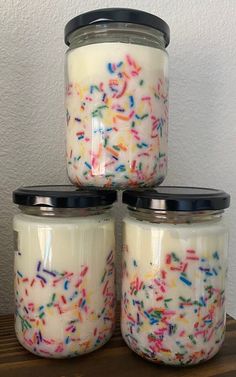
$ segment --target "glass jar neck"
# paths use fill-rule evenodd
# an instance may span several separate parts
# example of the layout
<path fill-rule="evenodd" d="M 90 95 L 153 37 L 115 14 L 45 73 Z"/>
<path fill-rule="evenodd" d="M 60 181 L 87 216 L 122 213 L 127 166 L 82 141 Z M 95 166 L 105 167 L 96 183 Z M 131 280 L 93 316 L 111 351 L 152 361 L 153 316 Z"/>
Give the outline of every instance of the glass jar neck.
<path fill-rule="evenodd" d="M 89 208 L 59 208 L 32 206 L 19 206 L 19 210 L 20 209 L 22 213 L 33 216 L 48 217 L 83 217 L 99 215 L 103 214 L 111 209 L 111 206 L 87 207 Z"/>
<path fill-rule="evenodd" d="M 146 221 L 154 223 L 159 223 L 182 224 L 188 224 L 201 222 L 218 221 L 222 218 L 223 210 L 205 211 L 192 212 L 178 211 L 159 211 L 155 210 L 143 209 L 132 207 L 128 207 L 129 213 L 130 216 L 135 218 L 140 221 Z"/>
<path fill-rule="evenodd" d="M 141 45 L 148 46 L 165 50 L 165 42 L 163 33 L 153 28 L 142 25 L 127 23 L 113 22 L 108 23 L 104 23 L 93 25 L 88 26 L 78 29 L 69 36 L 69 41 L 70 43 L 69 50 L 75 48 L 90 44 L 115 42 L 136 44 Z"/>

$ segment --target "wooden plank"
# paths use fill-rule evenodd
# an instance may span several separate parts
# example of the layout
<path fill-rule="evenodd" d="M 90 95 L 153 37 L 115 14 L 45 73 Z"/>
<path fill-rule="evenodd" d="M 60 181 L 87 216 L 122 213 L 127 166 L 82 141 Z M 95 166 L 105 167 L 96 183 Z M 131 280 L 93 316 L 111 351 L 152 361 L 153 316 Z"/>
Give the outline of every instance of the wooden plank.
<path fill-rule="evenodd" d="M 72 359 L 60 360 L 46 359 L 40 358 L 28 352 L 18 343 L 14 333 L 14 320 L 12 315 L 0 317 L 0 377 L 88 377 L 103 377 L 107 375 L 114 377 L 189 377 L 236 377 L 236 321 L 229 317 L 227 319 L 227 325 L 226 338 L 223 346 L 220 352 L 211 360 L 195 367 L 177 368 L 157 365 L 147 362 L 136 355 L 127 347 L 122 339 L 118 322 L 112 339 L 104 347 L 97 351 L 90 354 Z"/>

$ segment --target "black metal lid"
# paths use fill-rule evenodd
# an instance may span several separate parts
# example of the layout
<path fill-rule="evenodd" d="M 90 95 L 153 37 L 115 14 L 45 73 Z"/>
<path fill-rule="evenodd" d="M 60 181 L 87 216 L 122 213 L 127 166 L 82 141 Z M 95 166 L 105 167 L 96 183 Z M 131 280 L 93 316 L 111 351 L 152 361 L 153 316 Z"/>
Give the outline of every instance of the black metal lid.
<path fill-rule="evenodd" d="M 123 202 L 129 206 L 138 208 L 165 211 L 194 211 L 217 210 L 221 210 L 229 207 L 230 203 L 230 196 L 226 192 L 219 190 L 208 188 L 172 186 L 161 186 L 155 189 L 135 190 L 126 190 L 123 194 Z"/>
<path fill-rule="evenodd" d="M 78 29 L 88 25 L 105 23 L 112 22 L 120 22 L 138 24 L 148 26 L 152 28 L 156 29 L 163 33 L 165 41 L 165 46 L 168 46 L 170 39 L 170 30 L 168 25 L 165 21 L 158 17 L 149 13 L 142 11 L 133 9 L 125 8 L 104 8 L 84 13 L 72 19 L 66 24 L 64 34 L 64 39 L 66 44 L 70 45 L 69 39 L 69 35 Z"/>
<path fill-rule="evenodd" d="M 54 186 L 31 186 L 23 187 L 19 188 L 13 192 L 13 202 L 19 205 L 28 206 L 55 207 L 53 208 L 82 208 L 104 206 L 110 205 L 115 202 L 117 198 L 117 194 L 115 190 L 104 190 L 82 189 L 80 190 L 71 185 L 56 185 Z"/>

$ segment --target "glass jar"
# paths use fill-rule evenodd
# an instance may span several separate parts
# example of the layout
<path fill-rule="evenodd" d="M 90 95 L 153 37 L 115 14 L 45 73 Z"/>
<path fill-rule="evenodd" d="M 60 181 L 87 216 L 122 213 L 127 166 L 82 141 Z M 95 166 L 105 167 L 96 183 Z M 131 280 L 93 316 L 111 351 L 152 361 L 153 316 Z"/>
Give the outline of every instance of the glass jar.
<path fill-rule="evenodd" d="M 65 27 L 65 42 L 69 47 L 66 56 L 66 64 L 65 68 L 66 80 L 67 147 L 67 169 L 69 178 L 74 185 L 81 186 L 93 186 L 107 188 L 151 187 L 158 185 L 164 180 L 167 170 L 168 99 L 168 56 L 165 48 L 169 43 L 169 27 L 163 20 L 145 12 L 129 9 L 116 8 L 97 10 L 83 14 L 73 19 Z"/>
<path fill-rule="evenodd" d="M 71 186 L 41 186 L 37 187 L 24 187 L 15 191 L 13 195 L 14 203 L 19 205 L 20 213 L 15 216 L 13 225 L 15 238 L 15 301 L 16 305 L 15 320 L 15 329 L 18 340 L 25 348 L 35 354 L 46 357 L 55 358 L 73 357 L 93 351 L 105 344 L 111 336 L 114 328 L 115 320 L 115 312 L 114 255 L 115 249 L 114 222 L 110 212 L 111 205 L 116 199 L 116 193 L 104 191 L 77 191 Z"/>
<path fill-rule="evenodd" d="M 223 210 L 229 206 L 229 195 L 222 191 L 209 189 L 178 187 L 161 187 L 156 190 L 148 190 L 141 192 L 125 191 L 123 195 L 123 201 L 128 204 L 129 214 L 124 220 L 124 230 L 122 288 L 122 310 L 121 325 L 123 338 L 129 347 L 135 352 L 144 358 L 156 363 L 163 363 L 173 365 L 193 365 L 210 359 L 218 352 L 224 339 L 225 325 L 225 280 L 227 265 L 228 231 L 222 218 Z"/>

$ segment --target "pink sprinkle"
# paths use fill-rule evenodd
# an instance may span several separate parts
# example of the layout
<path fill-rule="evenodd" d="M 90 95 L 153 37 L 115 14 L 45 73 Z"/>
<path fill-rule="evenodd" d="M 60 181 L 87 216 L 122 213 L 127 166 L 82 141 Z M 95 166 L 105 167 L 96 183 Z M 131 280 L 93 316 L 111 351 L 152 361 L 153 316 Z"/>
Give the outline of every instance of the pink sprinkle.
<path fill-rule="evenodd" d="M 58 345 L 58 346 L 55 351 L 55 352 L 59 353 L 63 352 L 63 346 L 62 345 Z"/>
<path fill-rule="evenodd" d="M 209 341 L 213 335 L 214 331 L 215 331 L 213 327 L 212 329 L 209 336 L 207 340 Z"/>
<path fill-rule="evenodd" d="M 183 329 L 179 334 L 180 337 L 183 337 L 185 335 L 185 331 Z"/>
<path fill-rule="evenodd" d="M 135 113 L 134 109 L 129 115 L 130 120 L 131 119 Z"/>
<path fill-rule="evenodd" d="M 171 255 L 167 255 L 166 258 L 166 264 L 170 264 L 171 262 Z"/>
<path fill-rule="evenodd" d="M 52 341 L 45 339 L 43 339 L 43 342 L 50 345 L 51 343 L 52 345 Z"/>
<path fill-rule="evenodd" d="M 63 303 L 66 304 L 67 302 L 64 296 L 62 294 L 61 298 Z"/>
<path fill-rule="evenodd" d="M 106 281 L 106 283 L 103 289 L 103 296 L 105 293 L 108 285 L 108 281 Z"/>
<path fill-rule="evenodd" d="M 44 354 L 51 355 L 50 352 L 46 351 L 42 349 L 39 349 L 39 353 L 40 352 Z M 57 351 L 56 350 L 56 352 L 57 352 Z"/>
<path fill-rule="evenodd" d="M 199 260 L 199 257 L 195 256 L 191 256 L 193 257 L 188 257 L 185 259 L 190 260 Z"/>
<path fill-rule="evenodd" d="M 88 268 L 86 265 L 82 271 L 81 270 L 80 276 L 83 277 L 84 277 L 88 270 Z"/>
<path fill-rule="evenodd" d="M 127 61 L 129 65 L 133 65 L 133 62 L 130 56 L 128 55 L 126 55 Z"/>
<path fill-rule="evenodd" d="M 140 99 L 144 101 L 147 100 L 151 100 L 151 97 L 149 96 L 145 96 Z"/>
<path fill-rule="evenodd" d="M 172 311 L 168 310 L 170 311 L 166 310 L 163 312 L 165 315 L 175 315 L 176 313 L 176 311 Z"/>
<path fill-rule="evenodd" d="M 166 271 L 162 270 L 161 273 L 163 279 L 167 278 L 166 277 Z"/>
<path fill-rule="evenodd" d="M 191 249 L 187 249 L 186 253 L 187 252 L 188 253 L 195 254 L 197 252 L 195 250 Z"/>

